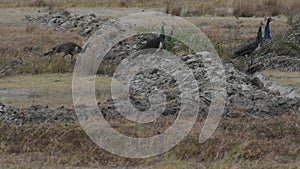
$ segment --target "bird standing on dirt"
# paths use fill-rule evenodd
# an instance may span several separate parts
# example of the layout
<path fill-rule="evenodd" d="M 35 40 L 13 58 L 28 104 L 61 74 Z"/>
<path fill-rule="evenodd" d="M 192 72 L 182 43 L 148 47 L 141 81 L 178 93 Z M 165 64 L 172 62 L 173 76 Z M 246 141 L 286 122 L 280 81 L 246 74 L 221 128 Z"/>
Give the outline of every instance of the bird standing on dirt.
<path fill-rule="evenodd" d="M 66 42 L 61 44 L 55 46 L 55 47 L 52 48 L 52 50 L 46 53 L 44 53 L 44 56 L 51 55 L 55 55 L 53 54 L 64 52 L 63 58 L 64 57 L 69 54 L 71 55 L 71 60 L 73 60 L 73 56 L 81 52 L 82 48 L 77 44 L 73 42 Z"/>
<path fill-rule="evenodd" d="M 171 51 L 174 47 L 175 46 L 174 41 L 175 43 L 174 32 L 175 28 L 172 24 L 171 30 L 169 36 L 166 36 L 166 39 L 164 45 L 164 49 L 168 50 L 166 51 Z"/>
<path fill-rule="evenodd" d="M 271 38 L 270 31 L 270 22 L 274 20 L 272 18 L 268 18 L 267 21 L 265 28 L 265 33 L 264 40 L 272 39 Z"/>
<path fill-rule="evenodd" d="M 256 41 L 261 43 L 263 39 L 262 33 L 262 29 L 263 23 L 261 22 L 259 26 L 259 28 L 257 34 Z"/>
<path fill-rule="evenodd" d="M 261 22 L 258 28 L 257 35 L 255 40 L 251 40 L 251 41 L 245 44 L 244 44 L 236 49 L 234 50 L 234 54 L 237 56 L 242 56 L 250 54 L 254 52 L 255 51 L 261 50 L 260 49 L 261 47 L 263 42 L 262 31 L 263 22 L 262 24 Z"/>
<path fill-rule="evenodd" d="M 165 30 L 164 28 L 165 24 L 163 21 L 161 27 L 161 32 L 159 37 L 157 38 L 148 40 L 147 43 L 140 49 L 148 49 L 152 48 L 157 49 L 161 49 L 165 47 L 164 43 L 165 41 Z"/>

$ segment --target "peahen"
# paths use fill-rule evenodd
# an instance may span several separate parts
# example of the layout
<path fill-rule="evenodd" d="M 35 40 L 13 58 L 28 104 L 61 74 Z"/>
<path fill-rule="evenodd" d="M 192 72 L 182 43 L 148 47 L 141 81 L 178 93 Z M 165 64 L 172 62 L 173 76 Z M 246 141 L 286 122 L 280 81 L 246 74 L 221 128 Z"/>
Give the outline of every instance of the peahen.
<path fill-rule="evenodd" d="M 45 55 L 43 56 L 51 55 L 55 55 L 53 54 L 64 52 L 63 58 L 64 56 L 65 58 L 65 56 L 70 54 L 71 56 L 71 60 L 73 60 L 73 56 L 76 54 L 80 53 L 82 49 L 79 45 L 73 42 L 64 42 L 66 43 L 62 43 L 55 46 L 48 52 L 43 54 Z"/>
<path fill-rule="evenodd" d="M 256 39 L 251 41 L 248 43 L 242 45 L 235 50 L 234 49 L 234 54 L 237 56 L 242 56 L 250 54 L 256 50 L 261 47 L 262 43 L 263 43 L 262 30 L 263 23 L 260 23 L 258 29 Z"/>

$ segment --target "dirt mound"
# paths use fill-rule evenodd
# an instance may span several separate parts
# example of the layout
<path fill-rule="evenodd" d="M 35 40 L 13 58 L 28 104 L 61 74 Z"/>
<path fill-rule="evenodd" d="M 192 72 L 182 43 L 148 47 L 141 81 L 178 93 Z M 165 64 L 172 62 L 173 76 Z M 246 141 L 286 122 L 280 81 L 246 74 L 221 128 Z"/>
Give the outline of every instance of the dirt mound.
<path fill-rule="evenodd" d="M 86 37 L 91 36 L 106 20 L 107 19 L 102 19 L 98 17 L 94 14 L 81 15 L 73 14 L 65 10 L 54 10 L 56 11 L 51 11 L 48 13 L 42 16 L 35 17 L 28 15 L 25 16 L 25 20 L 31 23 L 33 23 L 40 24 L 44 26 L 53 28 L 57 30 L 68 31 L 74 31 L 78 32 L 80 36 Z"/>
<path fill-rule="evenodd" d="M 274 90 L 270 90 L 264 86 L 264 83 L 257 78 L 253 78 L 234 68 L 230 63 L 225 66 L 226 75 L 227 103 L 225 109 L 225 115 L 230 116 L 234 116 L 241 113 L 245 115 L 250 114 L 259 116 L 270 115 L 277 115 L 290 112 L 298 112 L 300 109 L 300 98 L 288 98 L 281 95 L 279 91 Z M 148 72 L 144 72 L 136 76 L 132 83 L 133 85 L 131 88 L 135 96 L 132 96 L 132 103 L 135 107 L 145 109 L 149 106 L 149 100 L 148 100 L 150 92 L 156 88 L 161 89 L 166 92 L 168 103 L 166 110 L 164 113 L 165 115 L 176 114 L 180 108 L 180 103 L 178 85 L 174 79 L 156 70 L 153 70 Z M 205 67 L 203 62 L 204 56 L 200 54 L 195 55 L 184 55 L 180 57 L 189 67 L 192 70 L 195 77 L 198 82 L 200 96 L 199 111 L 200 115 L 204 116 L 208 113 L 208 109 L 211 103 L 211 92 L 213 92 L 212 86 L 207 72 L 211 70 L 214 74 L 219 74 L 221 70 L 219 70 L 217 65 L 209 67 Z M 111 109 L 106 109 L 105 111 L 107 115 L 119 115 L 113 105 L 113 101 L 109 100 L 106 104 Z"/>
<path fill-rule="evenodd" d="M 35 124 L 47 122 L 52 123 L 61 123 L 65 122 L 72 123 L 76 121 L 77 121 L 77 119 L 76 114 L 75 114 L 73 109 L 69 109 L 64 107 L 62 107 L 55 109 L 51 109 L 47 106 L 42 106 L 38 105 L 32 106 L 28 108 L 22 108 L 20 109 L 5 105 L 0 103 L 0 120 L 6 122 L 12 123 L 17 125 L 21 125 L 29 123 L 37 123 Z"/>
<path fill-rule="evenodd" d="M 253 115 L 257 116 L 274 115 L 278 115 L 291 112 L 300 112 L 300 97 L 291 98 L 281 95 L 279 91 L 271 90 L 265 87 L 259 78 L 253 78 L 237 70 L 230 64 L 225 64 L 227 99 L 224 115 L 232 117 L 243 115 Z M 162 113 L 164 116 L 177 114 L 181 107 L 179 84 L 170 76 L 158 70 L 154 70 L 145 71 L 137 74 L 131 83 L 130 90 L 130 96 L 131 104 L 137 109 L 141 111 L 149 110 L 149 97 L 152 91 L 159 90 L 165 93 L 167 102 L 165 111 Z M 47 122 L 54 123 L 58 122 L 67 123 L 72 123 L 77 121 L 77 117 L 74 109 L 68 109 L 63 107 L 55 109 L 51 109 L 46 106 L 33 106 L 29 108 L 19 109 L 0 104 L 0 117 L 1 121 L 22 125 L 28 123 L 38 123 Z M 206 116 L 212 100 L 211 94 L 214 90 L 213 86 L 214 78 L 210 79 L 207 72 L 213 72 L 215 76 L 220 78 L 221 72 L 220 65 L 206 67 L 203 61 L 207 56 L 201 53 L 193 55 L 184 55 L 180 56 L 181 60 L 192 70 L 194 76 L 198 83 L 200 99 L 199 106 L 199 115 Z M 121 116 L 114 104 L 113 99 L 103 103 L 99 104 L 99 107 L 106 118 L 120 118 Z M 174 70 L 176 75 L 178 70 Z"/>

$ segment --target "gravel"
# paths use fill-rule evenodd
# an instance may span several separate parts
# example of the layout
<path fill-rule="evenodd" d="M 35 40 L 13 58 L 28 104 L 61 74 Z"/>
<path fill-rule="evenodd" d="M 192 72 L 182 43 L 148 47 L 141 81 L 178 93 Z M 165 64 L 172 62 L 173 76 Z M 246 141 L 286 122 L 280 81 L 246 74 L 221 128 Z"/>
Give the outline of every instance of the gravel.
<path fill-rule="evenodd" d="M 280 93 L 281 88 L 273 88 L 270 90 L 265 82 L 259 76 L 255 77 L 250 76 L 236 69 L 230 64 L 225 64 L 227 99 L 224 115 L 230 117 L 234 117 L 239 114 L 257 116 L 279 115 L 292 112 L 300 112 L 300 96 L 289 97 L 288 92 L 284 95 Z M 130 93 L 131 104 L 139 111 L 146 111 L 150 108 L 149 97 L 152 91 L 159 90 L 165 92 L 167 103 L 166 108 L 162 115 L 164 116 L 177 114 L 180 109 L 180 90 L 176 81 L 170 76 L 161 71 L 154 69 L 138 73 L 131 82 Z M 9 123 L 20 125 L 31 123 L 41 123 L 45 122 L 54 123 L 72 123 L 77 122 L 77 117 L 74 109 L 62 107 L 56 109 L 52 109 L 46 106 L 32 106 L 28 108 L 19 109 L 6 105 L 0 104 L 0 120 Z M 199 54 L 182 55 L 181 60 L 192 70 L 193 74 L 198 82 L 200 99 L 199 106 L 199 116 L 206 116 L 211 102 L 211 96 L 210 92 L 214 90 L 210 86 L 209 77 L 206 72 L 212 70 L 217 74 L 221 71 L 218 67 L 211 66 L 210 68 L 204 66 L 203 59 L 203 54 Z M 115 107 L 113 100 L 111 98 L 105 102 L 98 104 L 105 118 L 120 118 L 121 116 Z"/>

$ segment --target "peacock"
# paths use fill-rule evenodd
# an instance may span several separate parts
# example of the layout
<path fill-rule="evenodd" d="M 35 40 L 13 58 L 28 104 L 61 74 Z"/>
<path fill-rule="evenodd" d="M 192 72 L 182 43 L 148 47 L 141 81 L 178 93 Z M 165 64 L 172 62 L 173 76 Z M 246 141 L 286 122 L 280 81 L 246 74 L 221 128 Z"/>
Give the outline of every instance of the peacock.
<path fill-rule="evenodd" d="M 270 31 L 270 22 L 274 20 L 272 18 L 268 18 L 267 21 L 265 28 L 265 33 L 264 40 L 272 39 L 271 38 Z"/>
<path fill-rule="evenodd" d="M 157 38 L 151 39 L 146 42 L 147 43 L 140 48 L 143 49 L 148 49 L 152 48 L 157 49 L 161 49 L 165 47 L 165 43 L 164 45 L 165 39 L 166 39 L 164 26 L 166 25 L 163 21 L 161 27 L 161 32 L 159 37 Z"/>
<path fill-rule="evenodd" d="M 164 46 L 166 50 L 171 51 L 175 44 L 174 45 L 175 40 L 174 36 L 175 26 L 173 25 L 172 24 L 171 29 L 169 36 L 166 36 L 166 40 L 165 41 Z"/>
<path fill-rule="evenodd" d="M 243 45 L 242 45 L 235 50 L 234 49 L 234 54 L 237 56 L 242 56 L 250 54 L 254 51 L 261 47 L 262 43 L 263 43 L 262 30 L 263 23 L 260 23 L 258 27 L 257 35 L 255 40 L 250 41 L 250 42 Z"/>
<path fill-rule="evenodd" d="M 263 40 L 263 38 L 262 29 L 263 23 L 261 22 L 259 25 L 258 31 L 257 34 L 256 41 L 260 43 L 260 46 Z"/>
<path fill-rule="evenodd" d="M 262 38 L 262 34 L 261 29 L 263 24 L 261 22 L 259 29 L 259 31 L 257 35 L 256 41 L 258 41 L 259 42 L 257 48 L 255 49 L 255 53 L 257 53 L 261 48 L 263 42 L 268 40 L 271 39 L 270 32 L 270 23 L 272 20 L 272 18 L 268 18 L 267 20 L 266 18 L 267 22 L 265 27 L 265 31 L 264 38 Z M 250 74 L 254 74 L 256 72 L 260 70 L 264 67 L 264 65 L 263 63 L 259 63 L 253 64 L 253 56 L 251 56 L 251 61 L 249 67 L 246 71 L 246 73 Z"/>

